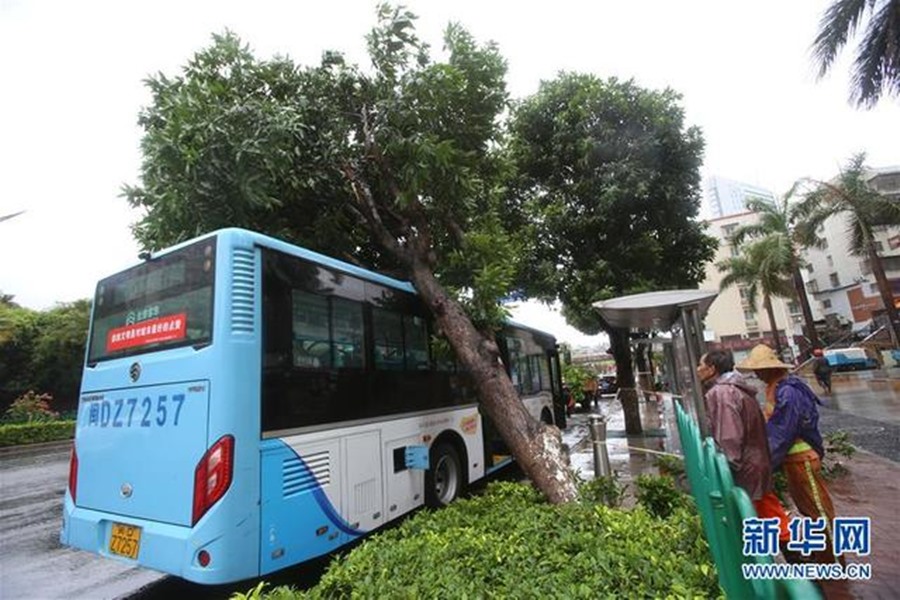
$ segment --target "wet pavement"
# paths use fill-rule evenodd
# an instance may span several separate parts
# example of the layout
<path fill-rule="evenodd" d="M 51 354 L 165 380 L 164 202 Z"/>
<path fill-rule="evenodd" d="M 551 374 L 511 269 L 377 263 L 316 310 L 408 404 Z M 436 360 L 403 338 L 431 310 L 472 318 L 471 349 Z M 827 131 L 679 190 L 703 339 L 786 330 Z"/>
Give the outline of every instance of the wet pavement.
<path fill-rule="evenodd" d="M 822 397 L 825 404 L 820 410 L 820 428 L 823 433 L 839 430 L 848 431 L 858 451 L 850 461 L 843 461 L 849 472 L 828 484 L 839 517 L 870 517 L 872 553 L 865 557 L 850 556 L 849 562 L 872 564 L 873 578 L 869 581 L 826 581 L 821 586 L 827 600 L 900 598 L 900 460 L 900 371 L 895 369 L 887 373 L 880 371 L 836 375 L 833 380 L 833 394 Z M 603 414 L 608 421 L 608 452 L 612 470 L 618 474 L 620 483 L 628 483 L 642 473 L 656 473 L 654 452 L 680 453 L 672 395 L 662 395 L 659 401 L 641 402 L 642 423 L 645 435 L 625 437 L 621 403 L 610 397 L 594 404 L 588 412 L 580 412 L 570 417 L 570 425 L 563 434 L 564 442 L 571 448 L 573 468 L 586 480 L 594 477 L 593 454 L 588 425 L 590 414 Z M 820 391 L 813 382 L 814 391 Z"/>
<path fill-rule="evenodd" d="M 59 532 L 62 521 L 62 502 L 67 480 L 71 442 L 63 442 L 0 449 L 0 597 L 22 599 L 83 598 L 114 598 L 127 596 L 150 582 L 162 578 L 162 574 L 64 547 L 59 542 Z"/>
<path fill-rule="evenodd" d="M 811 386 L 819 394 L 824 404 L 820 409 L 820 429 L 823 434 L 840 430 L 848 432 L 854 445 L 895 462 L 900 461 L 900 372 L 892 368 L 889 378 L 881 371 L 872 371 L 833 375 L 832 394 L 824 394 L 814 381 L 808 380 Z"/>

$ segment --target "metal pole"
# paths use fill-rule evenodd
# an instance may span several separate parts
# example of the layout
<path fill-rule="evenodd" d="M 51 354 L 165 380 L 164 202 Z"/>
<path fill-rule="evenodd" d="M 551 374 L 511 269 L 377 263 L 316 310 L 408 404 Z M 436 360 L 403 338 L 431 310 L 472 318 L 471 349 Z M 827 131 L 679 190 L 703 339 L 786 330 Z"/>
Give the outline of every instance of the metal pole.
<path fill-rule="evenodd" d="M 593 449 L 594 468 L 595 478 L 600 477 L 607 477 L 611 475 L 608 453 L 606 443 L 607 425 L 603 416 L 594 414 L 589 417 L 589 426 Z"/>
<path fill-rule="evenodd" d="M 703 352 L 702 326 L 699 318 L 698 305 L 681 305 L 680 311 L 682 326 L 682 334 L 684 338 L 692 387 L 691 394 L 693 412 L 702 436 L 705 437 L 709 435 L 705 415 L 705 407 L 703 403 L 702 385 L 696 373 L 696 367 Z"/>

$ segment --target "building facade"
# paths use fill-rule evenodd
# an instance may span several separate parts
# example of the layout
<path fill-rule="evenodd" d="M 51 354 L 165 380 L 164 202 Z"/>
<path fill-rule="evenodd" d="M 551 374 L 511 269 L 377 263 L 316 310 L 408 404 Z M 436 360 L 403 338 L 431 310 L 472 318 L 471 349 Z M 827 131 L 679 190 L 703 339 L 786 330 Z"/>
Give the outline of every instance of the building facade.
<path fill-rule="evenodd" d="M 808 262 L 804 275 L 805 283 L 811 299 L 829 324 L 842 326 L 857 331 L 867 330 L 883 310 L 883 304 L 868 256 L 851 255 L 849 239 L 849 222 L 846 215 L 836 215 L 825 222 L 818 232 L 826 242 L 823 249 L 808 249 L 804 254 Z M 895 299 L 900 297 L 900 227 L 884 227 L 875 232 L 876 247 Z M 871 188 L 896 202 L 900 202 L 900 166 L 868 170 L 867 181 Z"/>
<path fill-rule="evenodd" d="M 721 291 L 709 309 L 705 321 L 705 328 L 712 332 L 712 340 L 709 346 L 733 350 L 736 360 L 742 359 L 754 345 L 761 343 L 774 344 L 774 339 L 761 294 L 755 306 L 750 304 L 746 288 L 742 286 L 732 286 Z M 705 279 L 699 289 L 719 289 L 725 274 L 718 271 L 716 264 L 730 257 L 738 255 L 738 249 L 731 244 L 729 239 L 732 232 L 740 226 L 752 224 L 758 221 L 757 213 L 745 212 L 710 220 L 707 233 L 719 239 L 719 247 L 713 262 L 706 265 Z M 772 302 L 778 334 L 784 349 L 790 348 L 793 356 L 798 355 L 802 333 L 802 314 L 798 304 L 792 300 L 773 297 Z"/>
<path fill-rule="evenodd" d="M 806 249 L 802 255 L 806 263 L 803 274 L 811 309 L 819 331 L 844 332 L 848 335 L 875 329 L 883 311 L 883 304 L 868 258 L 851 254 L 848 236 L 848 218 L 844 215 L 836 215 L 824 223 L 818 234 L 826 241 L 823 249 Z M 722 291 L 710 308 L 705 323 L 713 338 L 711 346 L 732 349 L 739 360 L 753 345 L 762 342 L 773 343 L 767 316 L 760 297 L 757 306 L 750 306 L 745 289 L 733 287 Z M 706 266 L 706 278 L 700 289 L 719 289 L 724 274 L 719 272 L 715 264 L 739 252 L 729 241 L 730 234 L 739 226 L 757 222 L 758 215 L 745 211 L 719 216 L 709 221 L 708 233 L 719 240 L 719 249 L 713 262 Z M 772 298 L 776 324 L 784 347 L 791 347 L 795 356 L 799 349 L 806 346 L 803 342 L 803 319 L 798 303 L 792 299 Z M 900 227 L 884 227 L 876 232 L 876 246 L 893 293 L 895 305 L 900 304 Z M 900 203 L 900 166 L 869 170 L 867 178 L 871 188 Z M 726 213 L 736 208 L 733 191 L 743 184 L 729 187 L 719 186 L 719 208 L 710 204 L 710 209 Z M 757 194 L 770 193 L 764 189 Z"/>
<path fill-rule="evenodd" d="M 717 176 L 707 177 L 704 183 L 704 202 L 706 206 L 706 211 L 710 218 L 716 219 L 747 212 L 746 201 L 751 198 L 760 198 L 774 200 L 775 196 L 771 191 L 749 184 Z"/>

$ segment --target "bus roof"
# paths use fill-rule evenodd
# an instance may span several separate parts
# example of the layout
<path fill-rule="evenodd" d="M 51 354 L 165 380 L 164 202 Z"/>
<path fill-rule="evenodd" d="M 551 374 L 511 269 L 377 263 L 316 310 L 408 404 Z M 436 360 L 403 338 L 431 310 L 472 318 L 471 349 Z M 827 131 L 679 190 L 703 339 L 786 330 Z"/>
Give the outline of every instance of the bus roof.
<path fill-rule="evenodd" d="M 418 294 L 415 288 L 410 282 L 401 280 L 366 269 L 358 266 L 278 239 L 267 235 L 240 228 L 223 228 L 196 237 L 156 252 L 152 253 L 152 257 L 161 256 L 180 249 L 203 239 L 218 236 L 249 239 L 252 243 L 317 263 L 322 265 L 369 281 L 387 286 L 413 294 Z M 506 325 L 555 339 L 552 334 L 515 321 L 511 319 L 506 319 Z"/>

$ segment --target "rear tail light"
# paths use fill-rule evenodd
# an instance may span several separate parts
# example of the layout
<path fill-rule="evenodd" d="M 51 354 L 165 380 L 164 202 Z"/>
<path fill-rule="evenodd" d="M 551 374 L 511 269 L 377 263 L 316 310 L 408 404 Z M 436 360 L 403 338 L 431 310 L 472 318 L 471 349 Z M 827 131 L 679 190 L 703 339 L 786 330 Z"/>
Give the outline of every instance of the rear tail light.
<path fill-rule="evenodd" d="M 232 480 L 233 466 L 234 438 L 230 434 L 220 438 L 204 455 L 200 460 L 195 470 L 192 525 L 196 524 L 200 519 L 225 493 L 229 487 Z"/>
<path fill-rule="evenodd" d="M 73 445 L 70 457 L 70 463 L 68 483 L 68 487 L 73 503 L 76 501 L 78 470 L 78 459 L 76 450 L 74 444 Z"/>

